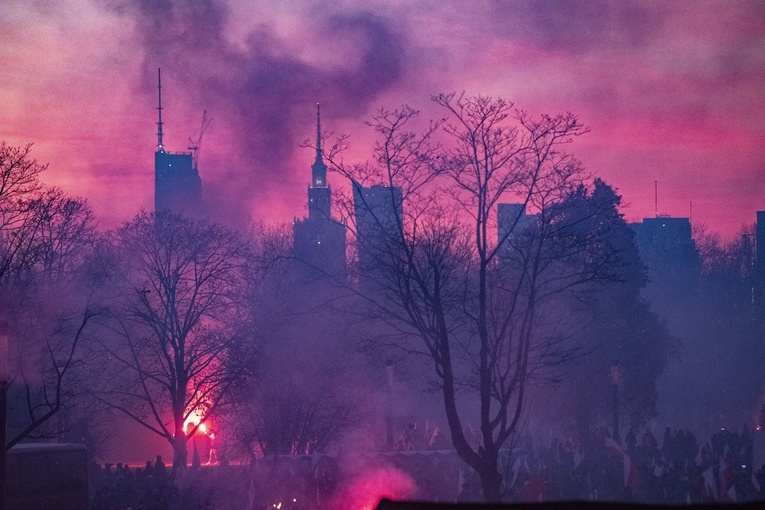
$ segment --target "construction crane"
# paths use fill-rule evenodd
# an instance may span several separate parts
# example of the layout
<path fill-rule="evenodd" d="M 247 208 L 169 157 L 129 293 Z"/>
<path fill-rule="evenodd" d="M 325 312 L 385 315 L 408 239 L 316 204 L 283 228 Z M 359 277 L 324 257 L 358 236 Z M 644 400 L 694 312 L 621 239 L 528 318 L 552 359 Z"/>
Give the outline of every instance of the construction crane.
<path fill-rule="evenodd" d="M 189 139 L 189 144 L 188 148 L 192 153 L 192 162 L 194 170 L 198 170 L 198 161 L 199 155 L 201 148 L 202 139 L 206 130 L 209 126 L 213 118 L 209 118 L 205 109 L 203 115 L 201 126 L 200 130 L 199 135 L 196 140 Z"/>

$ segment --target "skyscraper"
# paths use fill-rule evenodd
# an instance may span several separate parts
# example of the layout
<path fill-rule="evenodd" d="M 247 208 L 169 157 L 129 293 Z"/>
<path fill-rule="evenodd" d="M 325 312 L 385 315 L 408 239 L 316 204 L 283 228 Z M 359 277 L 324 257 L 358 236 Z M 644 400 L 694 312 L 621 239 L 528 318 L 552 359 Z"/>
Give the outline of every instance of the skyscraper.
<path fill-rule="evenodd" d="M 635 240 L 645 263 L 651 269 L 661 266 L 672 266 L 677 265 L 686 268 L 696 267 L 698 263 L 698 255 L 692 235 L 691 224 L 689 218 L 674 218 L 659 214 L 656 218 L 644 218 L 642 223 L 634 223 L 630 224 L 636 234 Z"/>
<path fill-rule="evenodd" d="M 641 294 L 655 310 L 662 310 L 666 313 L 681 312 L 683 305 L 693 294 L 699 280 L 699 272 L 701 268 L 700 259 L 692 234 L 692 228 L 689 218 L 673 218 L 662 214 L 654 218 L 644 218 L 642 222 L 629 224 L 635 233 L 635 240 L 640 256 L 648 271 L 649 282 Z"/>
<path fill-rule="evenodd" d="M 308 189 L 308 217 L 301 220 L 295 220 L 293 225 L 294 251 L 295 258 L 303 262 L 309 267 L 324 273 L 338 278 L 343 277 L 346 267 L 346 232 L 345 225 L 331 218 L 331 189 L 327 182 L 327 167 L 323 160 L 321 141 L 320 109 L 317 104 L 317 140 L 315 161 L 311 167 L 312 173 L 312 179 Z"/>
<path fill-rule="evenodd" d="M 754 303 L 755 317 L 761 324 L 765 322 L 765 211 L 756 211 L 755 242 L 754 283 Z"/>
<path fill-rule="evenodd" d="M 163 130 L 161 92 L 161 70 L 158 69 L 158 110 L 159 114 L 158 123 L 158 142 L 155 154 L 155 213 L 166 211 L 183 214 L 199 215 L 202 209 L 201 186 L 201 181 L 195 160 L 190 152 L 172 153 L 166 151 L 163 142 Z"/>
<path fill-rule="evenodd" d="M 353 186 L 354 206 L 356 221 L 359 270 L 362 276 L 378 272 L 393 263 L 402 252 L 399 222 L 403 221 L 403 200 L 401 188 L 378 185 L 366 187 L 354 182 Z"/>
<path fill-rule="evenodd" d="M 513 254 L 513 245 L 519 236 L 530 227 L 535 216 L 526 214 L 526 205 L 521 203 L 499 203 L 497 206 L 497 224 L 498 244 L 501 245 L 498 252 L 499 257 L 502 261 L 510 258 Z"/>

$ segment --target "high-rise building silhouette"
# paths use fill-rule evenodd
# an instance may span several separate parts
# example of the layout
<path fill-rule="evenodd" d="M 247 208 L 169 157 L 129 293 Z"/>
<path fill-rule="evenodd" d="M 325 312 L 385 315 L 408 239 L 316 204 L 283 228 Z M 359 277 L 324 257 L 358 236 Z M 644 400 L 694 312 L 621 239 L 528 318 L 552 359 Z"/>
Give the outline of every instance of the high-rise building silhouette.
<path fill-rule="evenodd" d="M 293 226 L 294 248 L 294 256 L 309 267 L 334 277 L 343 277 L 346 269 L 346 230 L 345 225 L 333 219 L 331 213 L 331 189 L 327 181 L 327 167 L 323 160 L 319 104 L 317 107 L 317 139 L 315 160 L 311 167 L 312 173 L 312 179 L 308 189 L 308 217 L 301 220 L 295 220 Z"/>
<path fill-rule="evenodd" d="M 636 234 L 635 240 L 645 263 L 651 268 L 652 264 L 665 265 L 683 265 L 687 267 L 696 265 L 698 261 L 698 256 L 692 234 L 691 224 L 689 218 L 674 218 L 659 214 L 656 218 L 644 218 L 642 223 L 634 223 L 630 224 Z"/>
<path fill-rule="evenodd" d="M 403 200 L 401 188 L 376 185 L 365 187 L 353 181 L 354 206 L 356 221 L 359 270 L 362 276 L 378 272 L 391 265 L 402 252 L 401 228 L 399 223 L 403 221 Z"/>
<path fill-rule="evenodd" d="M 526 209 L 526 205 L 521 203 L 499 203 L 497 206 L 497 230 L 499 250 L 498 255 L 500 259 L 508 259 L 513 255 L 514 247 L 514 243 L 523 232 L 529 227 L 536 216 L 527 214 Z"/>
<path fill-rule="evenodd" d="M 755 239 L 755 251 L 753 293 L 755 318 L 761 323 L 765 323 L 765 211 L 757 211 L 756 216 Z"/>
<path fill-rule="evenodd" d="M 635 233 L 635 240 L 640 256 L 648 271 L 649 284 L 645 289 L 643 295 L 657 309 L 667 309 L 678 304 L 683 299 L 690 297 L 698 282 L 699 272 L 701 267 L 699 254 L 692 236 L 692 230 L 689 218 L 674 218 L 662 215 L 652 218 L 644 218 L 642 222 L 629 224 Z"/>
<path fill-rule="evenodd" d="M 161 88 L 161 70 L 158 69 L 158 138 L 157 149 L 155 153 L 155 213 L 166 212 L 194 215 L 199 215 L 202 209 L 201 181 L 195 159 L 191 152 L 171 153 L 166 151 L 163 140 L 162 103 Z"/>

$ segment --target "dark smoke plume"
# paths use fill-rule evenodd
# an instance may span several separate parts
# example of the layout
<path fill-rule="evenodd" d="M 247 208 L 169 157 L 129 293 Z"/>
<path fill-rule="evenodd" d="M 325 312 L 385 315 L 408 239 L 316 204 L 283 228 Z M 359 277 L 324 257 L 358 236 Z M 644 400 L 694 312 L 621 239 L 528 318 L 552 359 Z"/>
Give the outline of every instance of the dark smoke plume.
<path fill-rule="evenodd" d="M 217 0 L 147 0 L 134 5 L 124 4 L 121 10 L 134 20 L 144 53 L 143 92 L 148 95 L 156 89 L 156 69 L 161 66 L 164 74 L 183 86 L 182 94 L 208 109 L 215 119 L 216 129 L 225 129 L 231 151 L 211 164 L 217 168 L 200 168 L 207 199 L 228 209 L 223 214 L 245 214 L 272 199 L 267 195 L 286 195 L 301 190 L 304 179 L 295 176 L 304 168 L 295 169 L 293 155 L 311 127 L 305 124 L 306 114 L 318 102 L 332 105 L 326 110 L 329 118 L 360 118 L 372 102 L 401 77 L 404 57 L 402 38 L 379 16 L 365 12 L 321 13 L 311 17 L 312 39 L 308 43 L 328 52 L 341 48 L 348 53 L 349 64 L 338 69 L 303 59 L 288 49 L 272 27 L 259 26 L 250 33 L 245 46 L 236 46 L 226 38 L 231 12 L 225 4 Z"/>

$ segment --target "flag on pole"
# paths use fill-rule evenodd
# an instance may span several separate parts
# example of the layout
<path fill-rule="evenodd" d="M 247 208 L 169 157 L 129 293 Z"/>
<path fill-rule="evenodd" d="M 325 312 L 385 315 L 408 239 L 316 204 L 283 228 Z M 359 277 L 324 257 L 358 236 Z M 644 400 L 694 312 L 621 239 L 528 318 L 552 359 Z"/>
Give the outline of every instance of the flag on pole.
<path fill-rule="evenodd" d="M 704 491 L 705 495 L 710 496 L 716 501 L 718 500 L 717 483 L 716 485 L 713 467 L 711 466 L 701 474 L 704 481 Z"/>

